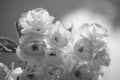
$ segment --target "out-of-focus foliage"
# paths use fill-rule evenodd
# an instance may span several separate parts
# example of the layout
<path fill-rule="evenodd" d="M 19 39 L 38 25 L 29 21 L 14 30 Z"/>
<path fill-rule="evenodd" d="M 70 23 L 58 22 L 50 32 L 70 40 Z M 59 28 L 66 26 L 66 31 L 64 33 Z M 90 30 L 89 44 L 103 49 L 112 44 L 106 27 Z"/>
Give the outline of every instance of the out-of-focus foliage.
<path fill-rule="evenodd" d="M 17 46 L 14 41 L 4 37 L 0 37 L 0 52 L 7 53 L 15 53 L 16 51 Z"/>

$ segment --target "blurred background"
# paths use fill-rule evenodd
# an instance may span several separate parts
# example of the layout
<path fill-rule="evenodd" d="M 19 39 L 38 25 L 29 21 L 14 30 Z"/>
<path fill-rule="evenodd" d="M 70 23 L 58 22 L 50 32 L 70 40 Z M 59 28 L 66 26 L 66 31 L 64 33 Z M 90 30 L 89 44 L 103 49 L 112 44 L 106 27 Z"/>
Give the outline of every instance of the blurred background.
<path fill-rule="evenodd" d="M 110 52 L 111 60 L 112 58 L 111 64 L 106 70 L 104 78 L 106 80 L 120 80 L 120 52 L 119 48 L 120 42 L 120 4 L 120 0 L 0 0 L 0 36 L 8 37 L 12 39 L 18 44 L 17 33 L 16 35 L 15 24 L 15 20 L 16 16 L 20 16 L 23 13 L 28 11 L 29 10 L 34 9 L 40 7 L 47 9 L 50 14 L 51 15 L 55 17 L 55 21 L 58 20 L 62 21 L 65 25 L 68 25 L 68 28 L 71 24 L 70 25 L 71 21 L 75 27 L 79 27 L 80 24 L 82 24 L 82 22 L 98 22 L 105 26 L 108 29 L 110 36 L 107 40 L 109 41 L 108 45 Z M 17 57 L 13 54 L 0 53 L 0 62 L 4 62 L 6 65 L 10 66 L 11 62 L 16 61 L 14 62 L 18 62 L 18 61 Z"/>

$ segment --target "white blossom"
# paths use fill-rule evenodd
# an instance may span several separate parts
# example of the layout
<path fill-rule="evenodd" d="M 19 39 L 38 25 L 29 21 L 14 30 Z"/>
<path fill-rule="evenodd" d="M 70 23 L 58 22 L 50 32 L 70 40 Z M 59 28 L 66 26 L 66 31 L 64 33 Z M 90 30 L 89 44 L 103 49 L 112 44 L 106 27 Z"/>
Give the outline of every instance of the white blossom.
<path fill-rule="evenodd" d="M 49 15 L 49 13 L 47 12 L 48 11 L 42 8 L 38 8 L 36 9 L 31 10 L 26 13 L 23 14 L 23 15 L 19 20 L 21 26 L 23 27 L 22 32 L 22 33 L 26 33 L 33 30 L 34 28 L 38 28 L 41 29 L 50 27 L 50 23 L 51 25 L 54 19 L 54 17 Z"/>

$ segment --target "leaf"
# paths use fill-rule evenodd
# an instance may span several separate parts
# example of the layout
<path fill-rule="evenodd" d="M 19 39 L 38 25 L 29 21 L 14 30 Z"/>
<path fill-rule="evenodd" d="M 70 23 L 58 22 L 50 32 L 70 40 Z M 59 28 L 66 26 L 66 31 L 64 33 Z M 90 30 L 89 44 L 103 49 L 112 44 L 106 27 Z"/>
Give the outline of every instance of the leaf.
<path fill-rule="evenodd" d="M 21 32 L 22 28 L 23 29 L 20 24 L 19 21 L 16 21 L 15 23 L 18 36 L 19 36 L 19 39 L 23 34 Z"/>
<path fill-rule="evenodd" d="M 16 51 L 17 46 L 13 40 L 3 37 L 0 37 L 0 52 L 11 53 L 15 53 Z"/>

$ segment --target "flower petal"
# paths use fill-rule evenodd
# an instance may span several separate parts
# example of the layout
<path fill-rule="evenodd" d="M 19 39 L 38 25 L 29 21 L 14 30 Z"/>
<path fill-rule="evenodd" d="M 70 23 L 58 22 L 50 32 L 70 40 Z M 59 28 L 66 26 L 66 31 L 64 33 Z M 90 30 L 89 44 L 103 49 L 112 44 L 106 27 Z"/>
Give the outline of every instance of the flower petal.
<path fill-rule="evenodd" d="M 106 28 L 105 28 L 101 25 L 97 23 L 93 23 L 92 25 L 91 23 L 91 30 L 92 36 L 96 38 L 100 38 L 100 39 L 104 37 L 107 37 L 108 36 Z"/>
<path fill-rule="evenodd" d="M 95 60 L 96 59 L 97 59 L 99 63 L 103 66 L 109 66 L 109 65 L 111 61 L 110 57 L 108 53 L 107 54 L 105 49 L 102 50 L 97 52 L 99 53 L 96 54 Z"/>
<path fill-rule="evenodd" d="M 26 31 L 30 32 L 34 29 L 32 28 L 36 28 L 34 27 L 39 26 L 39 28 L 44 29 L 50 27 L 46 25 L 48 25 L 52 24 L 52 23 L 54 19 L 54 17 L 50 16 L 49 15 L 48 11 L 42 8 L 37 8 L 35 9 L 34 9 L 30 11 L 29 11 L 26 13 L 24 13 L 25 15 L 21 17 L 19 21 L 20 21 L 20 25 L 23 27 L 22 32 L 23 33 L 28 32 Z"/>

